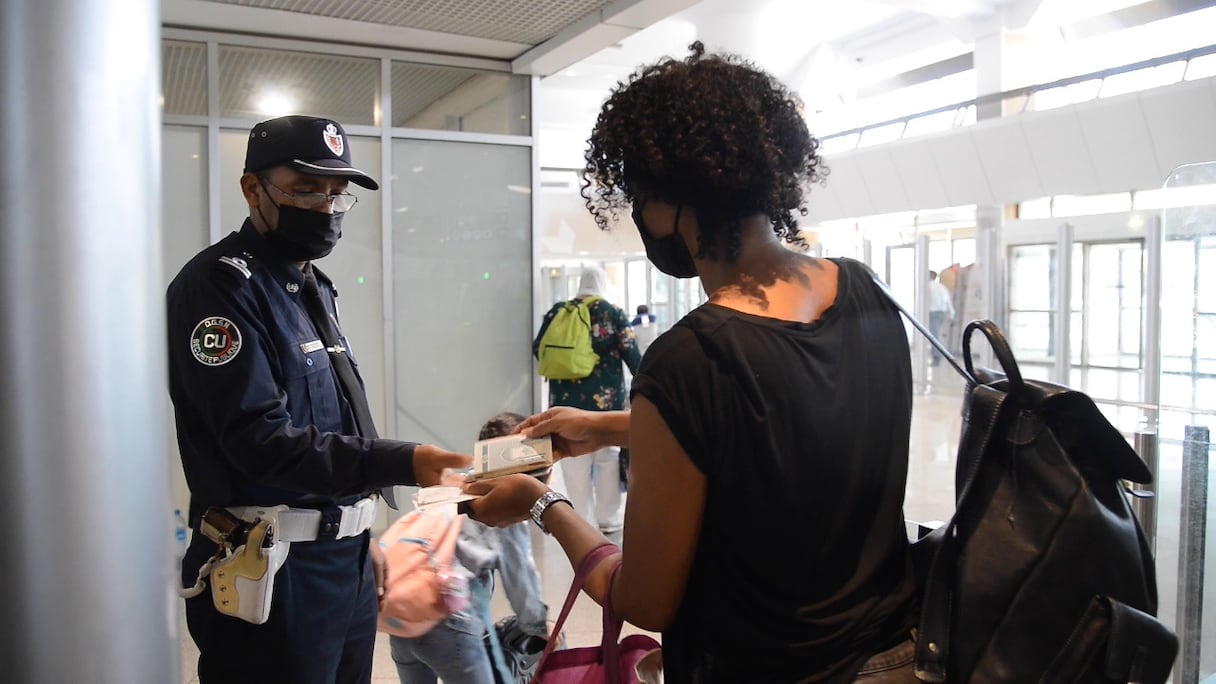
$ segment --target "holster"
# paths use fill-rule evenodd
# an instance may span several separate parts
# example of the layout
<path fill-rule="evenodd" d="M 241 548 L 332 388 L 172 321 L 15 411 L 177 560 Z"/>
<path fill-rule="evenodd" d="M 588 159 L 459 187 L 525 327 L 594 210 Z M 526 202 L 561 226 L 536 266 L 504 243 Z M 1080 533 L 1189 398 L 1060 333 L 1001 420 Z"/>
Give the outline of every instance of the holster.
<path fill-rule="evenodd" d="M 286 560 L 291 542 L 276 539 L 274 519 L 269 517 L 256 521 L 245 535 L 244 542 L 215 562 L 211 569 L 211 590 L 214 606 L 220 613 L 241 619 L 254 624 L 263 624 L 268 620 L 272 601 L 275 576 Z"/>

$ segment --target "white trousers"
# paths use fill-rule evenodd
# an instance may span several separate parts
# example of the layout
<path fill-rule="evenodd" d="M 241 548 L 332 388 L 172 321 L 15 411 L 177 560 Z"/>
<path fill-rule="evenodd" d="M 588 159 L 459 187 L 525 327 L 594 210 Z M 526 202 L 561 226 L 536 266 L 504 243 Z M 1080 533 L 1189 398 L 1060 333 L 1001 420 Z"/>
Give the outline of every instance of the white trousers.
<path fill-rule="evenodd" d="M 556 466 L 560 468 L 566 491 L 576 511 L 590 523 L 604 529 L 614 530 L 621 528 L 623 519 L 618 447 L 607 447 L 590 454 L 560 460 Z"/>

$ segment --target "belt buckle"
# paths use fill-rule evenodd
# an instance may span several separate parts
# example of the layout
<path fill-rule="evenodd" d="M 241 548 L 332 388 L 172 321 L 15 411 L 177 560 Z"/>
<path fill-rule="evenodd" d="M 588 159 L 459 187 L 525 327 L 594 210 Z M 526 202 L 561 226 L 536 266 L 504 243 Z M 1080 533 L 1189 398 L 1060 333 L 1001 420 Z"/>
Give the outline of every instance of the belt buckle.
<path fill-rule="evenodd" d="M 364 498 L 349 506 L 340 506 L 341 516 L 338 522 L 337 536 L 343 538 L 356 536 L 370 527 L 375 508 L 375 500 L 371 498 Z"/>

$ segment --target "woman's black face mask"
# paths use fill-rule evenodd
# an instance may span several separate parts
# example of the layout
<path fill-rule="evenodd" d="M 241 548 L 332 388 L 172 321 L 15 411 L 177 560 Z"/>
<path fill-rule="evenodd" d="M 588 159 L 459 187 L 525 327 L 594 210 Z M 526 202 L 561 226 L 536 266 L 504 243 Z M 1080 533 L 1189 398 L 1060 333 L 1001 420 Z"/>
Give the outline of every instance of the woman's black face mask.
<path fill-rule="evenodd" d="M 678 207 L 672 233 L 660 239 L 653 238 L 645 226 L 642 216 L 644 202 L 638 201 L 633 204 L 632 218 L 638 229 L 643 242 L 648 260 L 663 273 L 678 278 L 692 278 L 698 275 L 694 259 L 677 230 L 682 207 Z"/>

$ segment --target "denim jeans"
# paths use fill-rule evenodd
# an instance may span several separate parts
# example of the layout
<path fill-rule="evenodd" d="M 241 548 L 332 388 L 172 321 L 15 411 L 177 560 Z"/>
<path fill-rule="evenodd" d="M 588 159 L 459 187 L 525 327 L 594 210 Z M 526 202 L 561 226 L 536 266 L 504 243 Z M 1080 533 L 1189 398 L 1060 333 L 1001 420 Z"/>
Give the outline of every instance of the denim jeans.
<path fill-rule="evenodd" d="M 401 684 L 435 684 L 438 678 L 442 678 L 444 684 L 494 684 L 492 664 L 481 636 L 476 636 L 442 623 L 424 635 L 414 638 L 390 637 L 391 657 L 395 663 Z"/>
<path fill-rule="evenodd" d="M 547 606 L 542 599 L 539 573 L 535 566 L 532 550 L 529 523 L 523 522 L 495 530 L 500 540 L 499 574 L 503 591 L 516 614 L 518 627 L 527 634 L 544 637 L 548 637 Z"/>

